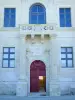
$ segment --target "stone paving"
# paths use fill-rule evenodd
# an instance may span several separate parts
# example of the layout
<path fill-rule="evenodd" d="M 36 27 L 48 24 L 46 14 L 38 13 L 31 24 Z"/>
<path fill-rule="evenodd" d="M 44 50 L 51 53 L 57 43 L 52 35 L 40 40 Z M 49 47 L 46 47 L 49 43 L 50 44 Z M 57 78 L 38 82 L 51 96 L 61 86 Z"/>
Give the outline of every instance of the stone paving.
<path fill-rule="evenodd" d="M 25 97 L 13 96 L 0 96 L 0 100 L 75 100 L 75 96 L 63 96 L 51 97 L 47 96 L 35 97 Z"/>

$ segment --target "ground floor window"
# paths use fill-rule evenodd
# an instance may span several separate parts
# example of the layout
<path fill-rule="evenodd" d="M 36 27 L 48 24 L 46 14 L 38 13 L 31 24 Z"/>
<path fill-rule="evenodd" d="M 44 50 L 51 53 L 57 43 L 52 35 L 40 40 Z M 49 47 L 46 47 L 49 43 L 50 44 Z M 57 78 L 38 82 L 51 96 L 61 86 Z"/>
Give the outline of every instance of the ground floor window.
<path fill-rule="evenodd" d="M 5 68 L 11 68 L 15 67 L 15 47 L 3 47 L 3 56 L 2 67 Z"/>
<path fill-rule="evenodd" d="M 71 47 L 61 47 L 61 66 L 64 67 L 69 67 L 67 68 L 73 67 L 73 48 Z"/>

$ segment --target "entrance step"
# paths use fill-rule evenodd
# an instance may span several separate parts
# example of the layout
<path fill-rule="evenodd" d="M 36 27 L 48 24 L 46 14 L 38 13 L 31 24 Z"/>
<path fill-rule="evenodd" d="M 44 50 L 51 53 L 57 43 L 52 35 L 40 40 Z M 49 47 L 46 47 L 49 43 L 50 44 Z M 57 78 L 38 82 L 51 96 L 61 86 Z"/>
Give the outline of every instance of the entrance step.
<path fill-rule="evenodd" d="M 51 96 L 53 97 L 48 96 L 44 96 L 38 97 L 39 96 L 35 97 L 28 97 L 22 96 L 24 97 L 18 96 L 1 96 L 0 94 L 0 100 L 75 100 L 75 96 Z"/>
<path fill-rule="evenodd" d="M 37 93 L 33 92 L 35 93 L 29 93 L 28 96 L 31 97 L 43 96 L 46 96 L 46 92 L 38 92 L 40 93 L 36 92 Z"/>

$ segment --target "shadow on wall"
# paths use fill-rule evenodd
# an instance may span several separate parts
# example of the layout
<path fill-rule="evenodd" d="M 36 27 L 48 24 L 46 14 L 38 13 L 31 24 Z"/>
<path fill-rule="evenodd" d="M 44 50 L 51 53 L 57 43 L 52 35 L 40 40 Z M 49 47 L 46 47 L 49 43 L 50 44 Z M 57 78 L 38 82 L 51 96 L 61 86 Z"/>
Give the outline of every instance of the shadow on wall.
<path fill-rule="evenodd" d="M 0 85 L 0 95 L 16 95 L 16 84 L 11 84 L 8 82 L 9 83 L 3 82 L 1 82 Z"/>
<path fill-rule="evenodd" d="M 68 87 L 67 89 L 63 90 L 61 90 L 61 96 L 70 95 L 75 95 L 75 88 L 72 88 Z"/>

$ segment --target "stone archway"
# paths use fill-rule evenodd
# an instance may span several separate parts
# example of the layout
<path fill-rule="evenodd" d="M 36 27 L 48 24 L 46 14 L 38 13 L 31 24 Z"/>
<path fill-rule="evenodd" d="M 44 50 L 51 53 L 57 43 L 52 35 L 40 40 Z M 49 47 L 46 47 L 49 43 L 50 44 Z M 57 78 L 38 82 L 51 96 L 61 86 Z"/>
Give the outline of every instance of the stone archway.
<path fill-rule="evenodd" d="M 36 60 L 32 62 L 30 68 L 30 92 L 37 92 L 41 91 L 42 92 L 46 92 L 46 67 L 43 61 L 39 60 Z"/>

